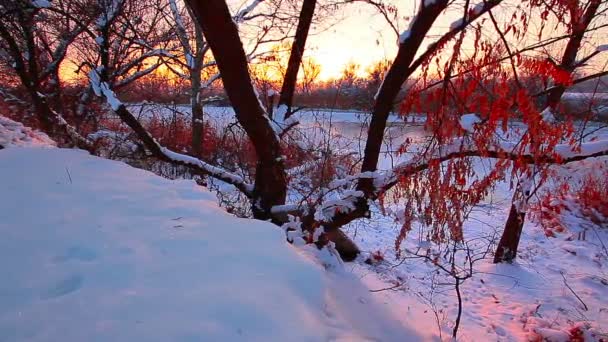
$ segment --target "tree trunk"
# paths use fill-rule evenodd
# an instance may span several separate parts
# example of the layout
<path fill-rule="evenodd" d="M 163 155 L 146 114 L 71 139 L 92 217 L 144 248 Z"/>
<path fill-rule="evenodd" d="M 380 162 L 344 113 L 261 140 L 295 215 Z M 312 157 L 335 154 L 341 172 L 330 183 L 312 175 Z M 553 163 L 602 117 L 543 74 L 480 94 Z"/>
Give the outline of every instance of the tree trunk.
<path fill-rule="evenodd" d="M 424 7 L 411 25 L 410 38 L 400 43 L 399 49 L 394 61 L 387 72 L 377 94 L 372 112 L 372 116 L 368 130 L 368 135 L 364 151 L 364 157 L 362 163 L 361 172 L 371 172 L 376 171 L 387 121 L 397 96 L 403 84 L 413 72 L 410 67 L 424 38 L 437 18 L 447 5 L 448 1 L 439 1 Z M 364 192 L 368 197 L 375 192 L 372 178 L 359 181 L 358 189 Z"/>
<path fill-rule="evenodd" d="M 252 208 L 254 218 L 265 220 L 272 219 L 270 211 L 274 205 L 280 205 L 285 203 L 287 186 L 287 179 L 278 137 L 271 126 L 265 111 L 257 97 L 249 72 L 247 58 L 235 23 L 224 0 L 215 0 L 195 1 L 191 0 L 187 2 L 194 14 L 214 55 L 227 94 L 234 109 L 238 122 L 245 130 L 255 149 L 258 161 L 256 166 L 255 183 L 253 191 Z"/>
<path fill-rule="evenodd" d="M 347 262 L 353 261 L 360 254 L 360 250 L 353 240 L 340 229 L 334 229 L 326 233 L 329 240 L 335 244 L 335 247 L 338 252 L 343 260 Z"/>
<path fill-rule="evenodd" d="M 192 128 L 192 154 L 198 158 L 200 158 L 202 153 L 202 148 L 204 136 L 204 119 L 202 103 L 200 98 L 201 84 L 201 79 L 200 72 L 195 71 L 191 76 L 191 96 Z"/>
<path fill-rule="evenodd" d="M 513 261 L 516 256 L 521 235 L 523 228 L 526 213 L 519 210 L 515 204 L 512 204 L 507 221 L 506 220 L 505 228 L 496 250 L 494 258 L 494 263 L 509 262 Z"/>
<path fill-rule="evenodd" d="M 203 66 L 203 53 L 204 37 L 200 25 L 194 24 L 196 42 L 194 46 L 195 52 L 193 57 L 194 59 L 190 72 L 191 91 L 192 129 L 192 152 L 195 157 L 200 158 L 202 154 L 202 148 L 204 141 L 204 119 L 203 104 L 201 98 L 201 90 L 202 83 L 201 78 L 201 74 Z"/>
<path fill-rule="evenodd" d="M 299 17 L 298 24 L 293 42 L 286 72 L 283 82 L 278 105 L 286 105 L 288 109 L 287 114 L 291 113 L 291 108 L 297 80 L 297 76 L 301 64 L 306 42 L 316 6 L 316 0 L 304 0 Z"/>

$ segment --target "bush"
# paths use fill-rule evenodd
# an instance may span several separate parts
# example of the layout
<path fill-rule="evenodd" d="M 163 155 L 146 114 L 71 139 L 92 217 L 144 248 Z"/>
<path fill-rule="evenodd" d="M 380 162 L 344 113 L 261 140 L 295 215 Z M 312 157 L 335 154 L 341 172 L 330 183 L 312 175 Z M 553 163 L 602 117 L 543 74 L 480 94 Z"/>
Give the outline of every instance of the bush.
<path fill-rule="evenodd" d="M 533 207 L 533 211 L 544 230 L 547 236 L 554 236 L 558 233 L 571 231 L 576 221 L 568 218 L 573 216 L 582 219 L 592 224 L 605 227 L 608 227 L 608 165 L 604 162 L 594 163 L 592 171 L 585 174 L 578 183 L 572 186 L 564 182 L 556 188 L 549 191 L 545 191 L 540 197 L 539 201 Z"/>

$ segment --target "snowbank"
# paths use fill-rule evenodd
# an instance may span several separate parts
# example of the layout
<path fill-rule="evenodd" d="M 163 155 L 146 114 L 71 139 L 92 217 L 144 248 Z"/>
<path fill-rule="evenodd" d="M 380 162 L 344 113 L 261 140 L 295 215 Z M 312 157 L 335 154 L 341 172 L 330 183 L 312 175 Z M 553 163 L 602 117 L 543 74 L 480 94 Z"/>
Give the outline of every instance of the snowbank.
<path fill-rule="evenodd" d="M 216 206 L 214 196 L 189 181 L 170 181 L 120 163 L 93 157 L 82 151 L 61 149 L 11 148 L 0 150 L 0 271 L 0 341 L 306 341 L 351 340 L 415 341 L 420 339 L 402 324 L 395 321 L 373 299 L 357 278 L 340 269 L 328 271 L 286 242 L 283 233 L 269 223 L 235 218 Z"/>
<path fill-rule="evenodd" d="M 54 146 L 55 144 L 46 134 L 36 131 L 24 126 L 20 123 L 12 120 L 0 115 L 0 148 L 4 148 L 14 146 Z"/>

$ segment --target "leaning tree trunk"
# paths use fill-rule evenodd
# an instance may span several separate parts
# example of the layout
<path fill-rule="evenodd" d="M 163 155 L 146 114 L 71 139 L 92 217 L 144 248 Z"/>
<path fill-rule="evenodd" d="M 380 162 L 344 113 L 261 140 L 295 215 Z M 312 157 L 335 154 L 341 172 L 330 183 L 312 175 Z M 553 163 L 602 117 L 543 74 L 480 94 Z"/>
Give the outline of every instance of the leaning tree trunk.
<path fill-rule="evenodd" d="M 512 199 L 512 203 L 502 236 L 497 246 L 494 259 L 494 263 L 507 262 L 512 262 L 515 258 L 517 254 L 520 239 L 525 221 L 525 218 L 533 182 L 535 171 L 534 166 L 528 166 L 526 172 L 518 182 Z"/>
<path fill-rule="evenodd" d="M 314 15 L 317 0 L 304 0 L 299 17 L 298 25 L 296 31 L 289 58 L 287 68 L 283 82 L 278 105 L 285 105 L 288 109 L 286 114 L 290 114 L 296 85 L 297 77 L 302 60 L 311 23 Z"/>

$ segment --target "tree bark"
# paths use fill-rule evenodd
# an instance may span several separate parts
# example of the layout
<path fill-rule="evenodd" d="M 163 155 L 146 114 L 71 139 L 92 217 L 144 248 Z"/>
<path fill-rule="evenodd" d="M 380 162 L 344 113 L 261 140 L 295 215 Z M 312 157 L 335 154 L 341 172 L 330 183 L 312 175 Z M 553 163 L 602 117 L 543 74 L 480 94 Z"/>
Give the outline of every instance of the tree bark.
<path fill-rule="evenodd" d="M 505 228 L 498 245 L 494 257 L 494 263 L 511 262 L 516 258 L 517 252 L 526 214 L 525 212 L 520 212 L 514 204 L 512 204 L 510 210 L 508 218 L 506 223 Z"/>
<path fill-rule="evenodd" d="M 196 43 L 195 41 L 193 67 L 190 71 L 191 91 L 192 131 L 192 154 L 198 158 L 201 158 L 202 154 L 202 148 L 204 141 L 204 117 L 203 104 L 201 100 L 201 87 L 202 83 L 201 79 L 201 75 L 203 63 L 203 52 L 204 39 L 199 25 L 195 24 L 194 26 Z"/>
<path fill-rule="evenodd" d="M 394 102 L 403 84 L 409 77 L 413 71 L 410 66 L 416 55 L 418 50 L 426 35 L 441 12 L 446 8 L 448 1 L 442 0 L 426 6 L 422 8 L 411 27 L 409 38 L 401 43 L 396 57 L 393 63 L 387 72 L 376 97 L 372 112 L 372 116 L 367 137 L 361 171 L 364 172 L 376 171 L 379 156 L 387 120 L 393 108 Z M 374 192 L 374 188 L 372 179 L 365 179 L 359 182 L 358 188 L 364 192 L 367 196 Z"/>
<path fill-rule="evenodd" d="M 252 203 L 252 209 L 254 218 L 266 220 L 271 218 L 270 209 L 275 205 L 285 204 L 287 184 L 286 174 L 278 137 L 272 128 L 266 113 L 257 97 L 249 72 L 247 58 L 236 27 L 225 0 L 213 0 L 197 1 L 187 1 L 200 25 L 217 63 L 226 92 L 235 111 L 237 119 L 246 132 L 255 149 L 258 161 L 257 163 Z"/>
<path fill-rule="evenodd" d="M 193 93 L 191 96 L 192 127 L 192 154 L 198 158 L 201 158 L 202 154 L 202 146 L 204 142 L 204 119 L 203 108 L 202 104 L 200 100 L 200 76 L 197 83 L 193 77 L 191 89 Z"/>
<path fill-rule="evenodd" d="M 299 18 L 298 24 L 293 42 L 286 72 L 283 82 L 278 105 L 287 105 L 287 116 L 291 111 L 291 109 L 297 81 L 297 77 L 305 49 L 306 42 L 316 6 L 316 0 L 304 0 L 302 6 Z"/>

